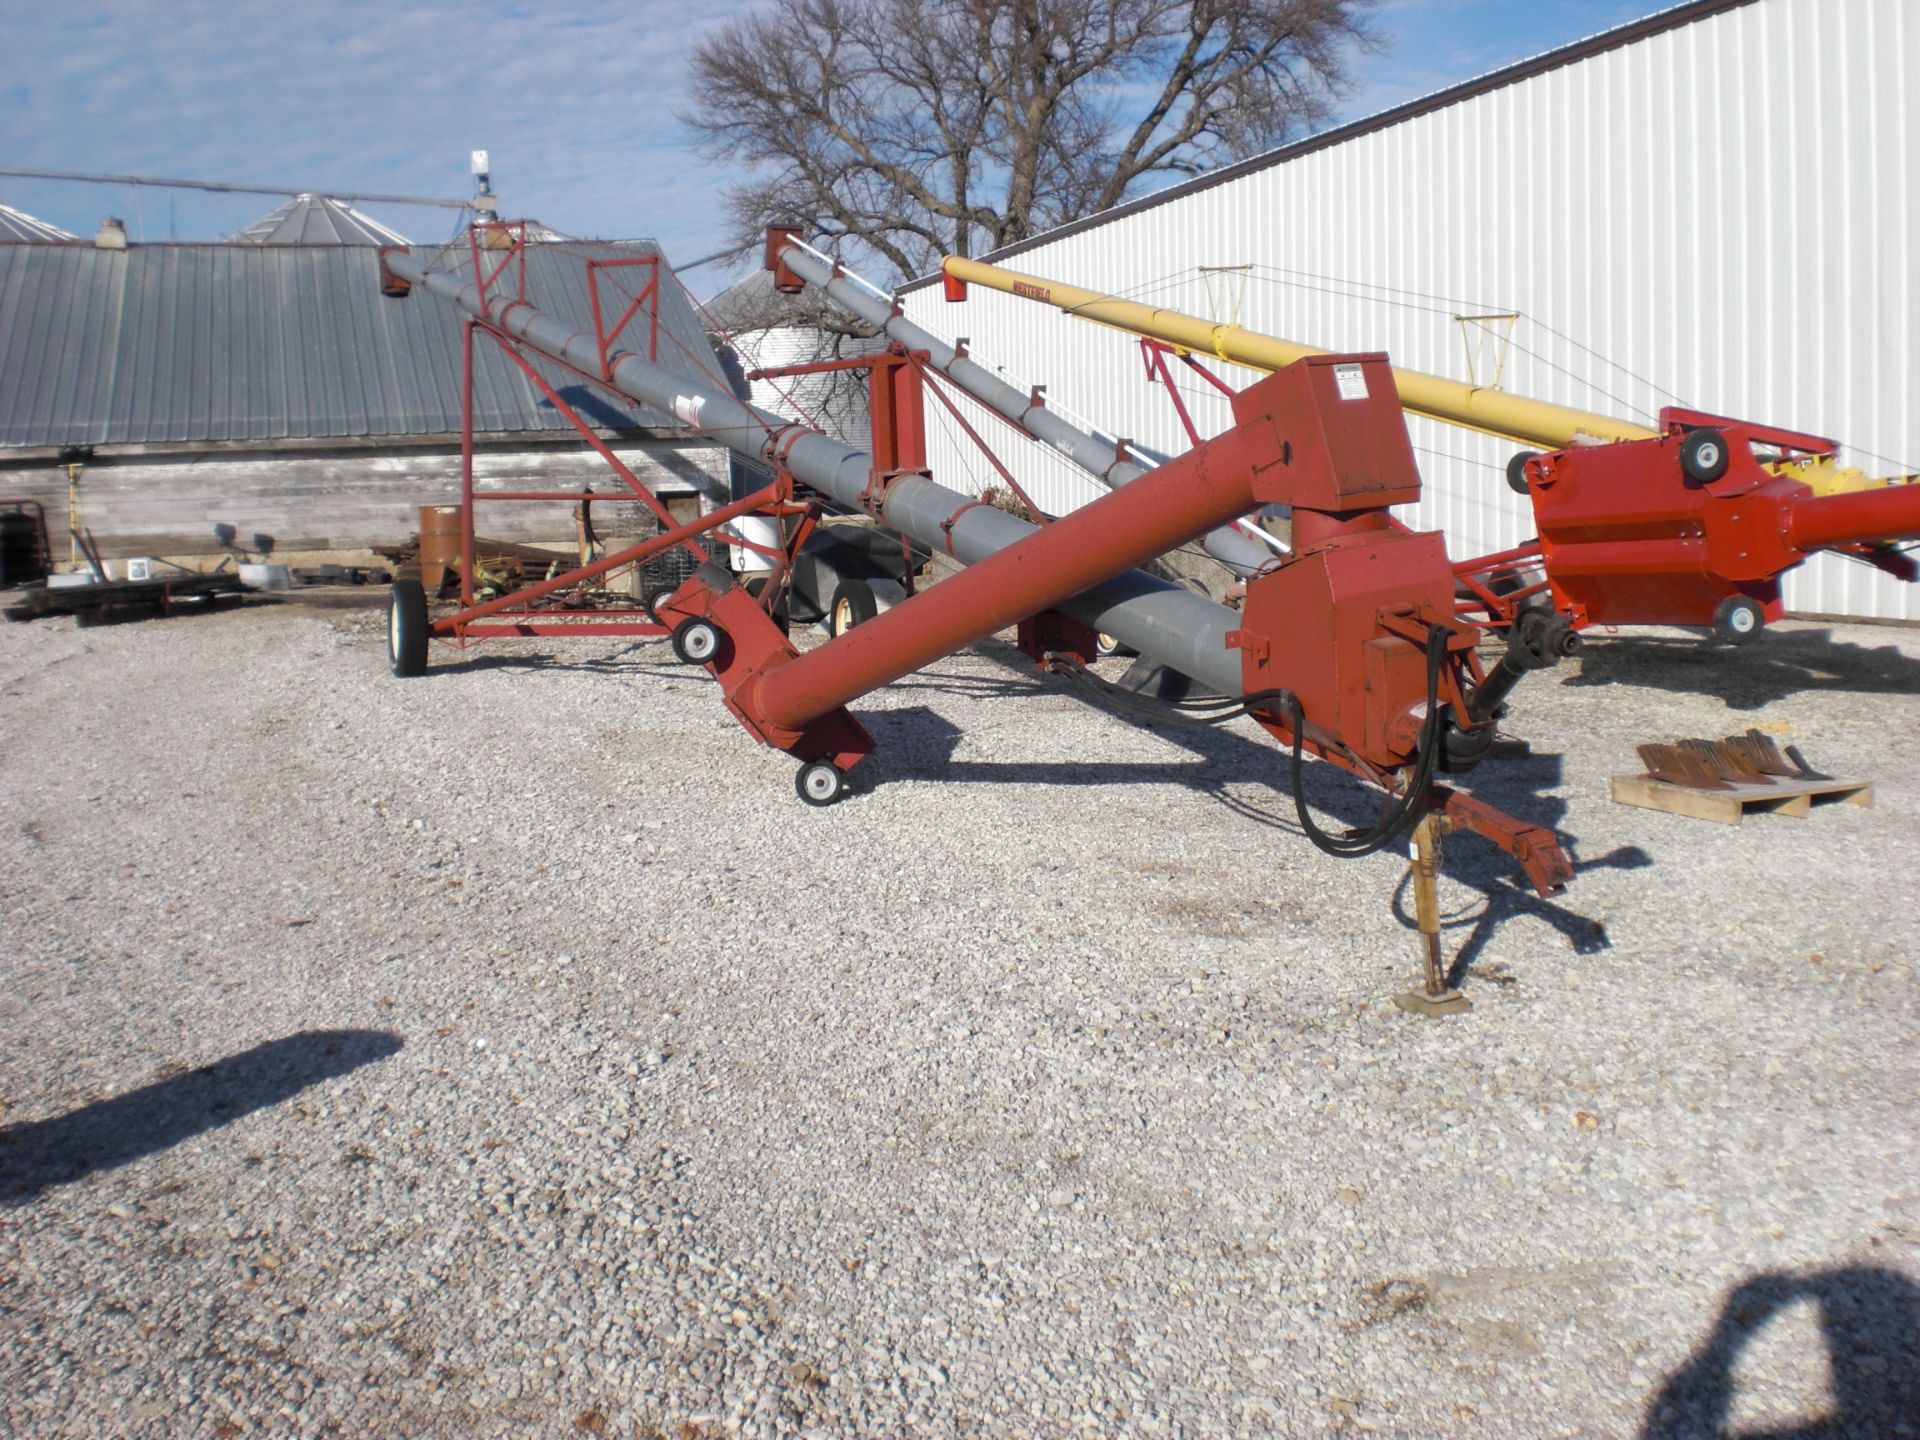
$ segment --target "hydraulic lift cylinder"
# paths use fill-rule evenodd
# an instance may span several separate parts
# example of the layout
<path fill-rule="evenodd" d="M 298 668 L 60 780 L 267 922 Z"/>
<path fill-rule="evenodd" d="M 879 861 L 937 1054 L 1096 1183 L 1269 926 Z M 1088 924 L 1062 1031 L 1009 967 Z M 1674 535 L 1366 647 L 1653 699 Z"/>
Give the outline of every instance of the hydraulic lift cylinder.
<path fill-rule="evenodd" d="M 1246 330 L 1237 325 L 1212 323 L 1174 310 L 1119 299 L 1103 293 L 951 255 L 943 261 L 943 273 L 953 281 L 975 284 L 1057 307 L 1076 316 L 1251 368 L 1274 371 L 1308 356 L 1328 353 L 1317 348 Z M 1615 418 L 1569 408 L 1397 367 L 1393 371 L 1403 407 L 1410 412 L 1548 450 L 1558 450 L 1574 444 L 1658 438 L 1658 431 Z"/>
<path fill-rule="evenodd" d="M 835 304 L 913 351 L 925 352 L 928 364 L 989 408 L 1059 452 L 1109 488 L 1119 488 L 1138 479 L 1151 470 L 1125 458 L 1113 443 L 1084 431 L 1045 407 L 1031 392 L 1023 392 L 959 351 L 954 345 L 910 321 L 889 302 L 844 275 L 821 256 L 802 245 L 788 242 L 780 251 L 779 260 L 796 275 L 821 289 Z M 1272 549 L 1231 528 L 1219 528 L 1205 536 L 1207 552 L 1244 578 L 1275 558 Z"/>

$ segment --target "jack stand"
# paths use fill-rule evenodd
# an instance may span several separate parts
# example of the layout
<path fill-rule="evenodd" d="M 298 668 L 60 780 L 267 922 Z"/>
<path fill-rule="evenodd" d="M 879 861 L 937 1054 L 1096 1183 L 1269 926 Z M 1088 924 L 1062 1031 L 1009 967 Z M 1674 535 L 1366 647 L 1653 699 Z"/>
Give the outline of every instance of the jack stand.
<path fill-rule="evenodd" d="M 1430 1017 L 1442 1017 L 1468 1012 L 1472 1002 L 1458 990 L 1447 986 L 1440 958 L 1440 928 L 1437 885 L 1441 841 L 1452 827 L 1446 815 L 1429 810 L 1414 827 L 1414 852 L 1411 869 L 1418 927 L 1421 935 L 1424 970 L 1424 987 L 1395 995 L 1392 1002 L 1401 1010 Z"/>

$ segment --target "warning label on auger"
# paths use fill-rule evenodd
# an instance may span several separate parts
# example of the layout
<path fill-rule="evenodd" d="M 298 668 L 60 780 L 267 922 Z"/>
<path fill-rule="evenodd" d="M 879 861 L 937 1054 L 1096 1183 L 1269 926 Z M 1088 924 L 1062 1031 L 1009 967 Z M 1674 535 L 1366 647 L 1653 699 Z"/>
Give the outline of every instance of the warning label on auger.
<path fill-rule="evenodd" d="M 1369 395 L 1363 368 L 1360 364 L 1340 364 L 1333 368 L 1339 395 L 1344 400 L 1366 400 Z"/>

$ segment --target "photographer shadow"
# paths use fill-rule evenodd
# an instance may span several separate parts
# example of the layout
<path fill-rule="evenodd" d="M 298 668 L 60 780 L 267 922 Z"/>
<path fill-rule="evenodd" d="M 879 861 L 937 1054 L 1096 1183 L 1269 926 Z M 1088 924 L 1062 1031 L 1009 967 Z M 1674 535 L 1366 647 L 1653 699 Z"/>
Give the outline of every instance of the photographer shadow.
<path fill-rule="evenodd" d="M 1802 1300 L 1814 1304 L 1831 1377 L 1833 1410 L 1821 1419 L 1774 1428 L 1740 1431 L 1743 1440 L 1865 1440 L 1904 1432 L 1902 1427 L 1920 1427 L 1920 1286 L 1890 1269 L 1868 1266 L 1846 1266 L 1809 1273 L 1766 1272 L 1745 1281 L 1728 1295 L 1712 1334 L 1691 1359 L 1667 1379 L 1649 1405 L 1640 1440 L 1733 1440 L 1729 1427 L 1735 1393 L 1734 1370 L 1745 1347 L 1776 1315 Z"/>

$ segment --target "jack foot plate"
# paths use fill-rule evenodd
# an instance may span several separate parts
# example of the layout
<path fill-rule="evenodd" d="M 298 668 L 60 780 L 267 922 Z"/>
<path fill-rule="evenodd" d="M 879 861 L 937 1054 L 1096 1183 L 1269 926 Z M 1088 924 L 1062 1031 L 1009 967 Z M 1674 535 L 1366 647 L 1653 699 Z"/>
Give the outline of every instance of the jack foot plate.
<path fill-rule="evenodd" d="M 1392 996 L 1392 1003 L 1401 1010 L 1433 1018 L 1464 1014 L 1472 1008 L 1470 999 L 1457 989 L 1447 988 L 1434 994 L 1421 987 Z"/>

